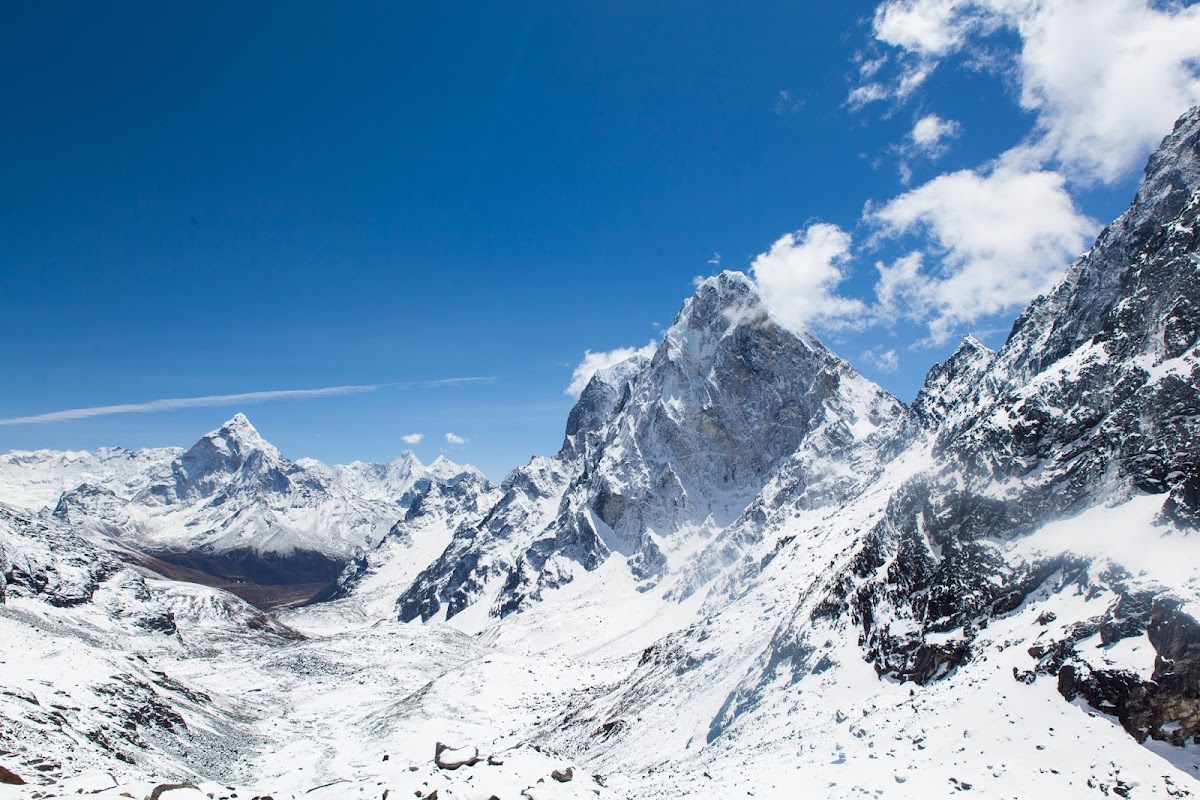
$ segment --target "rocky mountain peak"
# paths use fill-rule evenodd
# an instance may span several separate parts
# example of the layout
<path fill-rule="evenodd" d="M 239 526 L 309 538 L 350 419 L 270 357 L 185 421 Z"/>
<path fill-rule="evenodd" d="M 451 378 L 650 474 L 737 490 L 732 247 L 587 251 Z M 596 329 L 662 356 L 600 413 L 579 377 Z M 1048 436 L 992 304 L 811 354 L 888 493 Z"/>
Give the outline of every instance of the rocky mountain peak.
<path fill-rule="evenodd" d="M 932 367 L 922 388 L 918 393 L 911 407 L 911 414 L 921 428 L 932 429 L 938 426 L 955 407 L 961 405 L 977 387 L 978 383 L 994 360 L 996 353 L 968 334 L 946 361 Z"/>
<path fill-rule="evenodd" d="M 586 448 L 580 437 L 589 433 L 597 433 L 618 407 L 628 398 L 633 382 L 637 376 L 650 362 L 649 358 L 638 355 L 622 362 L 597 371 L 587 384 L 568 417 L 563 450 L 563 454 L 582 453 Z"/>
<path fill-rule="evenodd" d="M 251 453 L 259 451 L 270 451 L 279 452 L 265 440 L 244 414 L 239 412 L 216 429 L 205 434 L 192 448 L 213 449 L 234 458 L 244 458 Z"/>
<path fill-rule="evenodd" d="M 285 474 L 287 463 L 278 449 L 265 440 L 243 414 L 239 413 L 218 428 L 206 434 L 172 464 L 174 498 L 211 496 L 225 487 L 232 481 L 256 489 L 279 492 L 287 487 L 288 480 Z M 162 487 L 158 487 L 158 493 L 162 494 Z"/>
<path fill-rule="evenodd" d="M 740 326 L 760 324 L 767 320 L 767 312 L 757 288 L 750 277 L 741 272 L 726 270 L 699 283 L 694 293 L 684 304 L 664 338 L 672 347 L 668 348 L 669 355 L 676 353 L 680 345 L 689 342 L 695 343 L 697 336 L 721 338 Z"/>
<path fill-rule="evenodd" d="M 1172 132 L 1166 136 L 1158 148 L 1150 157 L 1144 170 L 1145 178 L 1125 219 L 1127 224 L 1141 224 L 1154 220 L 1163 222 L 1178 216 L 1200 187 L 1200 105 L 1187 112 L 1178 119 Z"/>
<path fill-rule="evenodd" d="M 1144 181 L 1128 210 L 1101 232 L 1092 248 L 1069 267 L 1060 283 L 1047 295 L 1037 298 L 1017 320 L 999 358 L 1015 384 L 1022 383 L 1108 328 L 1110 340 L 1116 324 L 1127 339 L 1124 349 L 1144 348 L 1161 335 L 1152 329 L 1171 305 L 1179 306 L 1177 317 L 1182 317 L 1186 327 L 1200 326 L 1200 312 L 1193 311 L 1196 262 L 1187 254 L 1194 253 L 1196 233 L 1192 223 L 1200 206 L 1200 106 L 1184 114 L 1148 161 Z"/>

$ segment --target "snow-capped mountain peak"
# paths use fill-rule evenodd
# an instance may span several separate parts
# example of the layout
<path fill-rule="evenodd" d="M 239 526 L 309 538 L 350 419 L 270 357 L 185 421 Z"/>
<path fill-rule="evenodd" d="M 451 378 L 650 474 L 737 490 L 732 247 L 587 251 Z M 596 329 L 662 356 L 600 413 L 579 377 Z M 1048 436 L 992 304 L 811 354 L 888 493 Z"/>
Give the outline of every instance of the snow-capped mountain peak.
<path fill-rule="evenodd" d="M 174 484 L 168 496 L 176 500 L 214 496 L 218 491 L 239 487 L 252 491 L 285 492 L 290 484 L 286 473 L 285 460 L 279 450 L 265 440 L 243 414 L 238 413 L 220 427 L 206 434 L 173 463 Z"/>

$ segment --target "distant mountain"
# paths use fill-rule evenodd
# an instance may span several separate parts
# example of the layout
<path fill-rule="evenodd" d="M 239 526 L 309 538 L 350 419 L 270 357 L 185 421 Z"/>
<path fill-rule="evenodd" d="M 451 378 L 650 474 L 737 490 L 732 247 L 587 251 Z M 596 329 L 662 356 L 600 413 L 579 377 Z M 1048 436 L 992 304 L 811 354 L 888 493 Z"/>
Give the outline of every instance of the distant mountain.
<path fill-rule="evenodd" d="M 336 578 L 358 547 L 375 545 L 423 491 L 470 470 L 440 458 L 427 468 L 409 451 L 391 463 L 329 466 L 311 459 L 290 461 L 260 435 L 244 415 L 238 414 L 185 450 L 167 448 L 134 452 L 112 449 L 89 453 L 11 453 L 0 457 L 0 499 L 34 510 L 52 505 L 54 518 L 127 557 L 150 557 L 160 569 L 164 563 L 211 576 L 218 581 L 313 586 L 310 594 Z"/>

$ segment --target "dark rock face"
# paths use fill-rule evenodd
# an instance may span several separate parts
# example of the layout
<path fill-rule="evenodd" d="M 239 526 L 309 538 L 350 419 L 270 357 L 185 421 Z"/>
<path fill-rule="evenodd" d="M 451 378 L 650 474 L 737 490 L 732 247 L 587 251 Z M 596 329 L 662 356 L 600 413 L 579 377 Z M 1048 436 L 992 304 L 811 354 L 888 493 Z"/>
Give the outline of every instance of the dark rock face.
<path fill-rule="evenodd" d="M 1063 663 L 1057 673 L 1059 692 L 1069 701 L 1081 696 L 1093 707 L 1117 717 L 1128 732 L 1140 741 L 1150 738 L 1167 741 L 1177 745 L 1200 741 L 1200 622 L 1182 612 L 1180 604 L 1168 598 L 1156 598 L 1149 614 L 1148 624 L 1136 634 L 1146 633 L 1156 652 L 1155 668 L 1149 681 L 1128 670 L 1099 670 L 1073 660 Z"/>

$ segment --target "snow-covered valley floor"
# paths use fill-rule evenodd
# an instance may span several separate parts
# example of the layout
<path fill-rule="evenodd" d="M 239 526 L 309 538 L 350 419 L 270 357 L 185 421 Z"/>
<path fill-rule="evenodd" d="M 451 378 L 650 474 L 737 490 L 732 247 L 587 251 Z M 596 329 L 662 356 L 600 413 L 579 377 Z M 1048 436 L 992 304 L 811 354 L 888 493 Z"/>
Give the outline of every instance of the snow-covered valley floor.
<path fill-rule="evenodd" d="M 499 623 L 482 618 L 407 624 L 369 615 L 351 599 L 284 612 L 269 618 L 216 589 L 150 580 L 151 596 L 171 609 L 180 629 L 173 637 L 150 631 L 132 638 L 123 622 L 105 611 L 106 598 L 66 610 L 19 597 L 0 607 L 0 734 L 0 762 L 29 781 L 29 786 L 0 786 L 0 798 L 65 796 L 81 790 L 99 797 L 150 797 L 159 783 L 195 783 L 160 797 L 430 797 L 445 798 L 670 797 L 938 797 L 968 792 L 987 797 L 1183 797 L 1200 795 L 1200 748 L 1138 743 L 1110 716 L 1061 697 L 1051 676 L 1030 677 L 1032 644 L 1055 633 L 1055 619 L 1080 620 L 1102 612 L 1108 597 L 1055 587 L 1053 579 L 1012 613 L 993 621 L 974 643 L 976 657 L 944 679 L 922 687 L 880 679 L 865 660 L 855 632 L 833 624 L 810 631 L 810 640 L 821 640 L 828 668 L 759 688 L 759 699 L 709 743 L 704 734 L 724 698 L 755 665 L 744 656 L 763 646 L 795 582 L 769 570 L 722 613 L 707 619 L 699 601 L 664 602 L 658 592 L 634 592 L 625 566 L 614 561 L 527 611 Z M 1153 497 L 1053 525 L 1011 546 L 1014 556 L 1050 551 L 1081 538 L 1111 552 L 1101 537 L 1147 524 L 1159 505 Z M 704 628 L 715 656 L 702 656 L 715 667 L 683 672 L 670 682 L 645 672 L 648 647 Z M 1151 670 L 1154 648 L 1136 636 L 1106 647 L 1093 643 L 1096 663 Z M 1172 558 L 1171 584 L 1182 595 L 1195 586 L 1194 542 L 1187 537 L 1158 543 Z M 479 753 L 480 762 L 448 771 L 434 762 L 437 742 Z M 618 746 L 607 747 L 606 714 L 621 714 Z M 124 751 L 138 761 L 114 770 L 111 753 Z M 152 718 L 175 713 L 182 722 L 167 730 Z M 111 732 L 113 720 L 132 729 L 125 741 Z"/>

